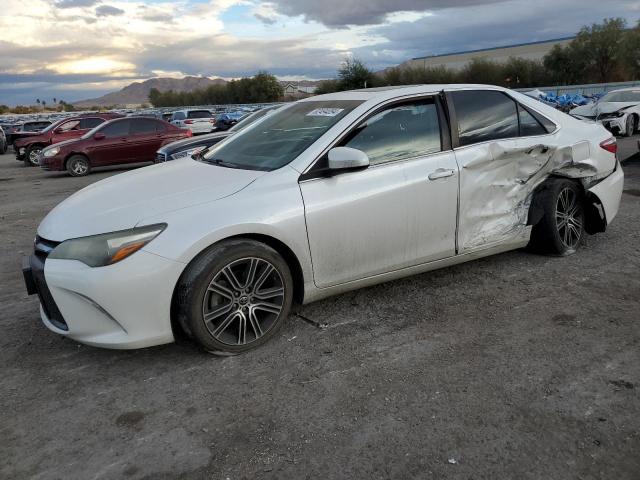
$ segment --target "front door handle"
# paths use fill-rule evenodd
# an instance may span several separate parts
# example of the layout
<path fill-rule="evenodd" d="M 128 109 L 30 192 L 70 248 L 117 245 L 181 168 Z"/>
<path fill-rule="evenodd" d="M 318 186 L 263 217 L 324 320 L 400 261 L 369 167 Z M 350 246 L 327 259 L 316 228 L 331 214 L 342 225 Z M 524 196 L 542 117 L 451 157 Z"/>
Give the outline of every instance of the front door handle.
<path fill-rule="evenodd" d="M 440 168 L 431 173 L 428 177 L 431 180 L 437 180 L 437 179 L 449 177 L 454 175 L 454 170 L 452 169 L 446 169 Z"/>

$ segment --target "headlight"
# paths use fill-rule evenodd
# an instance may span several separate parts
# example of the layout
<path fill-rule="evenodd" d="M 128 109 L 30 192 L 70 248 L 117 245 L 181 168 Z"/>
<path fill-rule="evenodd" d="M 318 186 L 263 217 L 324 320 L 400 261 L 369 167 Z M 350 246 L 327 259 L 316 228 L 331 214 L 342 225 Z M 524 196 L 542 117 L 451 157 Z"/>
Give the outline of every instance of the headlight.
<path fill-rule="evenodd" d="M 53 147 L 55 148 L 47 149 L 43 152 L 44 157 L 51 157 L 56 155 L 59 153 L 60 149 L 59 147 Z"/>
<path fill-rule="evenodd" d="M 171 156 L 172 159 L 178 159 L 188 157 L 190 157 L 206 148 L 206 146 L 199 146 L 191 149 L 187 150 L 180 151 L 173 154 Z"/>
<path fill-rule="evenodd" d="M 56 247 L 48 257 L 52 259 L 59 259 L 78 260 L 91 267 L 99 267 L 114 264 L 126 258 L 142 248 L 157 236 L 166 228 L 167 224 L 154 225 L 92 236 L 66 240 Z"/>

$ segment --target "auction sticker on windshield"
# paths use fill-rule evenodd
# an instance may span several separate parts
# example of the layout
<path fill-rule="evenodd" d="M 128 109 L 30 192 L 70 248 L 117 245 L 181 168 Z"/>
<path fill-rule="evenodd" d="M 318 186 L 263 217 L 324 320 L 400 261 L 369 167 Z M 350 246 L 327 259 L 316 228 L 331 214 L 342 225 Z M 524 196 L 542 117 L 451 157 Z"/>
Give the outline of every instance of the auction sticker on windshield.
<path fill-rule="evenodd" d="M 307 116 L 316 117 L 332 117 L 336 116 L 345 110 L 341 108 L 317 108 L 308 113 Z"/>

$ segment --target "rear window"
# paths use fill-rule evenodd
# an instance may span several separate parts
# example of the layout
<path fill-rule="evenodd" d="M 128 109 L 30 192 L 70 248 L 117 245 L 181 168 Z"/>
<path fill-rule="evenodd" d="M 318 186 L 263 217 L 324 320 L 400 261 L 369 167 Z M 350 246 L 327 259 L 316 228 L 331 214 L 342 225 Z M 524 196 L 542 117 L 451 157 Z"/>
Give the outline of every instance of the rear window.
<path fill-rule="evenodd" d="M 205 118 L 211 118 L 212 116 L 211 112 L 210 111 L 202 110 L 194 110 L 188 112 L 188 118 L 192 119 Z"/>

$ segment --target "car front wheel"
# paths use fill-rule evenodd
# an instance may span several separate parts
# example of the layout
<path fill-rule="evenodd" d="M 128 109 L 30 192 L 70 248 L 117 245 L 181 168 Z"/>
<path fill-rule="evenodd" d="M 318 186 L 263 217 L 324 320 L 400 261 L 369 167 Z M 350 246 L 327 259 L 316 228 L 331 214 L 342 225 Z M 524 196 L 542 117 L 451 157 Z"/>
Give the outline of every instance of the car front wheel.
<path fill-rule="evenodd" d="M 222 242 L 210 248 L 193 261 L 182 276 L 176 291 L 175 303 L 177 319 L 185 332 L 207 351 L 218 354 L 238 354 L 260 346 L 276 334 L 289 314 L 293 297 L 293 281 L 288 265 L 277 251 L 262 243 L 246 239 L 239 239 Z"/>
<path fill-rule="evenodd" d="M 74 155 L 68 159 L 66 167 L 68 172 L 71 176 L 77 177 L 87 175 L 90 171 L 90 165 L 89 160 L 85 157 L 81 155 Z"/>
<path fill-rule="evenodd" d="M 555 179 L 548 182 L 538 193 L 539 197 L 535 201 L 543 210 L 542 218 L 533 226 L 530 243 L 530 249 L 542 253 L 548 253 L 558 255 L 570 255 L 576 251 L 584 235 L 584 225 L 585 219 L 583 194 L 578 185 L 574 182 L 562 179 Z"/>
<path fill-rule="evenodd" d="M 24 161 L 26 166 L 39 166 L 39 156 L 42 151 L 43 147 L 41 146 L 35 145 L 27 148 Z"/>
<path fill-rule="evenodd" d="M 625 134 L 628 138 L 629 137 L 633 135 L 637 127 L 636 123 L 636 119 L 635 115 L 631 114 L 627 116 L 626 125 L 626 130 Z"/>

